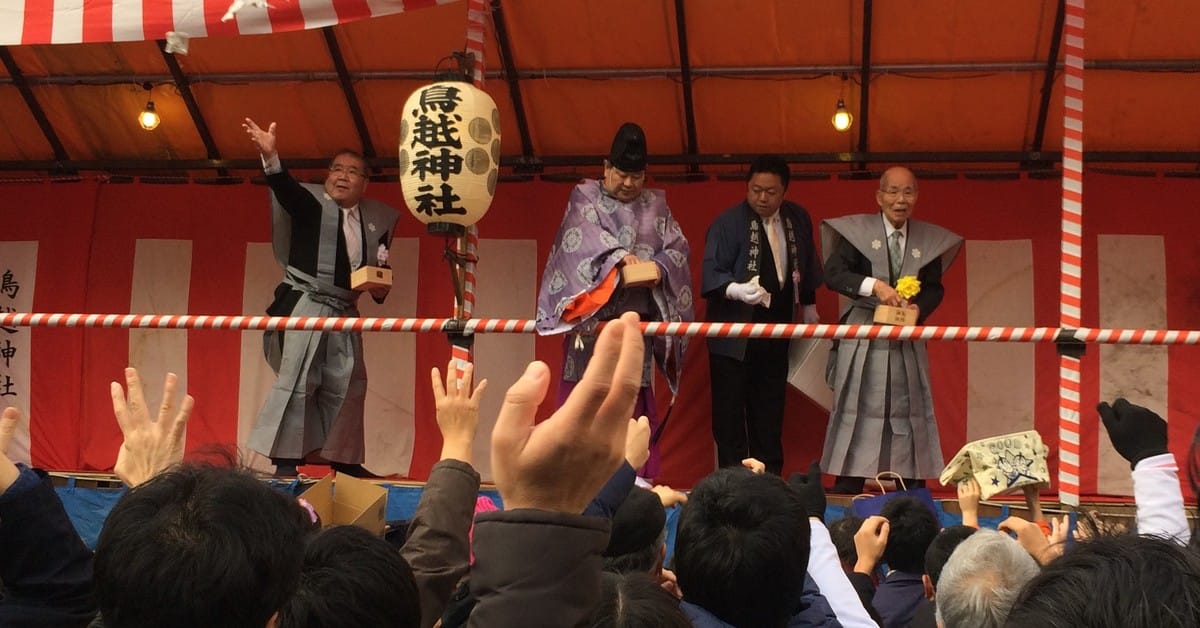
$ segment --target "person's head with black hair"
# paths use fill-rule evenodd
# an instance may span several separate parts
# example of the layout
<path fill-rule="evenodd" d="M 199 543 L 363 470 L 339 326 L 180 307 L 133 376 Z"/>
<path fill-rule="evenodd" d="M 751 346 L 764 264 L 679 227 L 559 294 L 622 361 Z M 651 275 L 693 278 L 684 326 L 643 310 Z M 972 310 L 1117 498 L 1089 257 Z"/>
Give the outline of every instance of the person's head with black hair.
<path fill-rule="evenodd" d="M 890 527 L 890 533 L 882 558 L 890 569 L 912 574 L 924 574 L 925 553 L 939 531 L 938 521 L 928 506 L 919 499 L 909 496 L 899 496 L 888 501 L 879 512 L 880 516 L 886 518 Z"/>
<path fill-rule="evenodd" d="M 1126 534 L 1100 537 L 1077 543 L 1060 557 L 1047 565 L 1023 588 L 1008 614 L 1006 626 L 1028 628 L 1067 626 L 1120 626 L 1156 628 L 1200 626 L 1200 556 L 1174 542 L 1155 537 Z"/>
<path fill-rule="evenodd" d="M 806 509 L 795 492 L 779 477 L 769 474 L 757 475 L 744 468 L 724 468 L 713 473 L 697 484 L 680 516 L 675 547 L 675 570 L 684 600 L 735 626 L 782 627 L 799 607 L 808 563 L 810 529 Z"/>
<path fill-rule="evenodd" d="M 617 573 L 638 572 L 656 574 L 661 570 L 666 538 L 665 511 L 658 496 L 649 490 L 635 486 L 614 513 L 608 546 L 603 553 L 605 570 Z"/>
<path fill-rule="evenodd" d="M 195 464 L 183 465 L 160 474 L 130 490 L 112 509 L 100 534 L 95 551 L 94 574 L 96 597 L 105 628 L 144 628 L 154 626 L 177 628 L 263 628 L 276 622 L 276 615 L 297 589 L 306 536 L 312 532 L 312 520 L 296 500 L 272 488 L 245 471 Z"/>
<path fill-rule="evenodd" d="M 750 164 L 747 176 L 747 203 L 755 213 L 764 218 L 773 216 L 779 211 L 790 180 L 790 172 L 787 162 L 777 155 L 765 154 L 755 158 Z"/>
<path fill-rule="evenodd" d="M 832 541 L 836 549 L 840 562 L 847 573 L 853 573 L 858 557 L 854 538 L 865 520 L 847 511 L 846 515 L 831 522 L 827 527 Z"/>
<path fill-rule="evenodd" d="M 327 528 L 312 538 L 306 547 L 299 588 L 280 613 L 278 628 L 353 628 L 363 626 L 387 626 L 391 628 L 418 628 L 421 618 L 420 601 L 416 582 L 411 568 L 391 543 L 357 526 L 341 525 Z"/>
<path fill-rule="evenodd" d="M 927 549 L 925 556 L 923 580 L 927 599 L 934 599 L 937 585 L 944 567 L 954 550 L 966 539 L 978 530 L 970 526 L 956 525 L 946 528 L 939 532 Z"/>
<path fill-rule="evenodd" d="M 610 572 L 604 574 L 601 584 L 600 602 L 594 609 L 586 624 L 587 628 L 691 628 L 692 624 L 681 610 L 677 599 L 663 588 L 651 575 L 644 573 L 633 573 L 619 574 Z"/>

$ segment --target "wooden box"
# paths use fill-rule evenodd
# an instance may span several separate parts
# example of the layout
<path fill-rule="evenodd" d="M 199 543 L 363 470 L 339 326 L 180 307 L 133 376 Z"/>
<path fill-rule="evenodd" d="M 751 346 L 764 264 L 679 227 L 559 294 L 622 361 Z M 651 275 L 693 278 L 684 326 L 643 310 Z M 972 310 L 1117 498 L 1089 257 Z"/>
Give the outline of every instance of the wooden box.
<path fill-rule="evenodd" d="M 883 305 L 877 305 L 874 315 L 874 322 L 878 324 L 883 324 L 903 326 L 912 326 L 917 324 L 917 311 L 912 309 L 906 308 Z"/>
<path fill-rule="evenodd" d="M 656 284 L 659 280 L 659 270 L 656 262 L 639 262 L 641 263 L 627 264 L 621 268 L 621 275 L 622 283 L 628 287 L 647 287 Z"/>
<path fill-rule="evenodd" d="M 375 288 L 386 287 L 390 288 L 392 285 L 392 270 L 389 268 L 385 268 L 374 266 L 363 266 L 355 270 L 351 275 L 351 289 L 367 291 Z"/>

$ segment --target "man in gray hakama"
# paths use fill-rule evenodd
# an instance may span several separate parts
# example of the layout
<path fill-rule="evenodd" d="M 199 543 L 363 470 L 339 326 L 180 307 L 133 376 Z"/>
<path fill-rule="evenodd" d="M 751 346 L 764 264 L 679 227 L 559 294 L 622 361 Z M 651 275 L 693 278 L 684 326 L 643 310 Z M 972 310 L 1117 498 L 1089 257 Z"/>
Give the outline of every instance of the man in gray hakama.
<path fill-rule="evenodd" d="M 248 118 L 243 126 L 260 151 L 272 196 L 273 253 L 286 272 L 266 313 L 275 316 L 358 317 L 356 302 L 362 291 L 351 288 L 350 273 L 364 265 L 385 265 L 398 214 L 394 208 L 362 197 L 367 184 L 364 158 L 353 151 L 342 151 L 332 159 L 324 185 L 298 183 L 280 164 L 276 146 L 274 123 L 265 131 Z M 269 331 L 264 335 L 264 354 L 277 376 L 249 437 L 248 447 L 270 457 L 278 475 L 295 475 L 297 466 L 310 461 L 327 462 L 337 471 L 362 476 L 365 453 L 363 417 L 367 378 L 359 332 Z M 389 290 L 385 287 L 370 289 L 375 302 L 382 302 Z"/>
<path fill-rule="evenodd" d="M 822 461 L 825 472 L 839 476 L 833 492 L 861 493 L 864 479 L 886 470 L 913 479 L 937 477 L 944 466 L 933 407 L 925 342 L 916 341 L 860 340 L 842 339 L 831 353 L 827 375 L 834 394 Z M 898 167 L 885 171 L 875 198 L 882 212 L 847 216 L 825 221 L 820 225 L 827 286 L 845 296 L 840 321 L 847 324 L 872 324 L 875 307 L 882 304 L 915 309 L 921 325 L 943 300 L 942 274 L 956 258 L 963 238 L 935 225 L 910 219 L 917 201 L 917 183 L 911 171 Z M 915 275 L 920 283 L 920 292 L 909 301 L 901 298 L 894 289 L 898 278 Z"/>

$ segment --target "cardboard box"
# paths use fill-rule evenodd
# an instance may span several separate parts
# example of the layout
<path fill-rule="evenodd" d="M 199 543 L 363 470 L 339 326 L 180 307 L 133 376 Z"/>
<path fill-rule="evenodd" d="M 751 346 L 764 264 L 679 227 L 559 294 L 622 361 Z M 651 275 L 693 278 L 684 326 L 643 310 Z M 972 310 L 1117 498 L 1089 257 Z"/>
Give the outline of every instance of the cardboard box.
<path fill-rule="evenodd" d="M 883 324 L 905 326 L 912 326 L 917 324 L 917 312 L 911 309 L 884 305 L 877 305 L 874 315 L 874 323 Z"/>
<path fill-rule="evenodd" d="M 352 272 L 351 277 L 351 287 L 355 290 L 369 290 L 375 288 L 392 286 L 392 272 L 390 268 L 385 268 L 374 266 L 363 266 Z"/>
<path fill-rule="evenodd" d="M 622 267 L 621 272 L 622 283 L 628 287 L 644 287 L 656 284 L 659 280 L 659 270 L 656 262 L 640 262 L 633 264 L 627 264 Z"/>
<path fill-rule="evenodd" d="M 310 487 L 300 495 L 311 504 L 320 518 L 323 527 L 338 525 L 356 525 L 382 537 L 385 530 L 387 490 L 379 485 L 347 475 L 331 473 Z"/>

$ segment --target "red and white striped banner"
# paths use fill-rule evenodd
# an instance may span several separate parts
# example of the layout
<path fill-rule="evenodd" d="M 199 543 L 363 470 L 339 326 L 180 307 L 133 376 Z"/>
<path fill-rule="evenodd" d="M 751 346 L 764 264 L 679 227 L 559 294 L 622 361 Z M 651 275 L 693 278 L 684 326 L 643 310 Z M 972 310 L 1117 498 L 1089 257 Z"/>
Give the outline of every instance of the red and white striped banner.
<path fill-rule="evenodd" d="M 264 34 L 319 28 L 450 3 L 458 0 L 270 0 L 266 2 L 259 0 L 4 0 L 0 5 L 0 45 L 63 44 L 155 40 L 165 38 L 169 31 L 191 38 L 218 36 Z"/>
<path fill-rule="evenodd" d="M 1065 48 L 1063 166 L 1062 183 L 1062 226 L 1060 298 L 1060 327 L 1071 329 L 1081 326 L 1082 264 L 1082 228 L 1083 82 L 1084 0 L 1067 0 L 1064 31 Z M 1060 445 L 1059 490 L 1061 502 L 1074 506 L 1079 504 L 1080 482 L 1080 358 L 1065 354 L 1060 356 L 1060 384 L 1059 433 Z"/>

